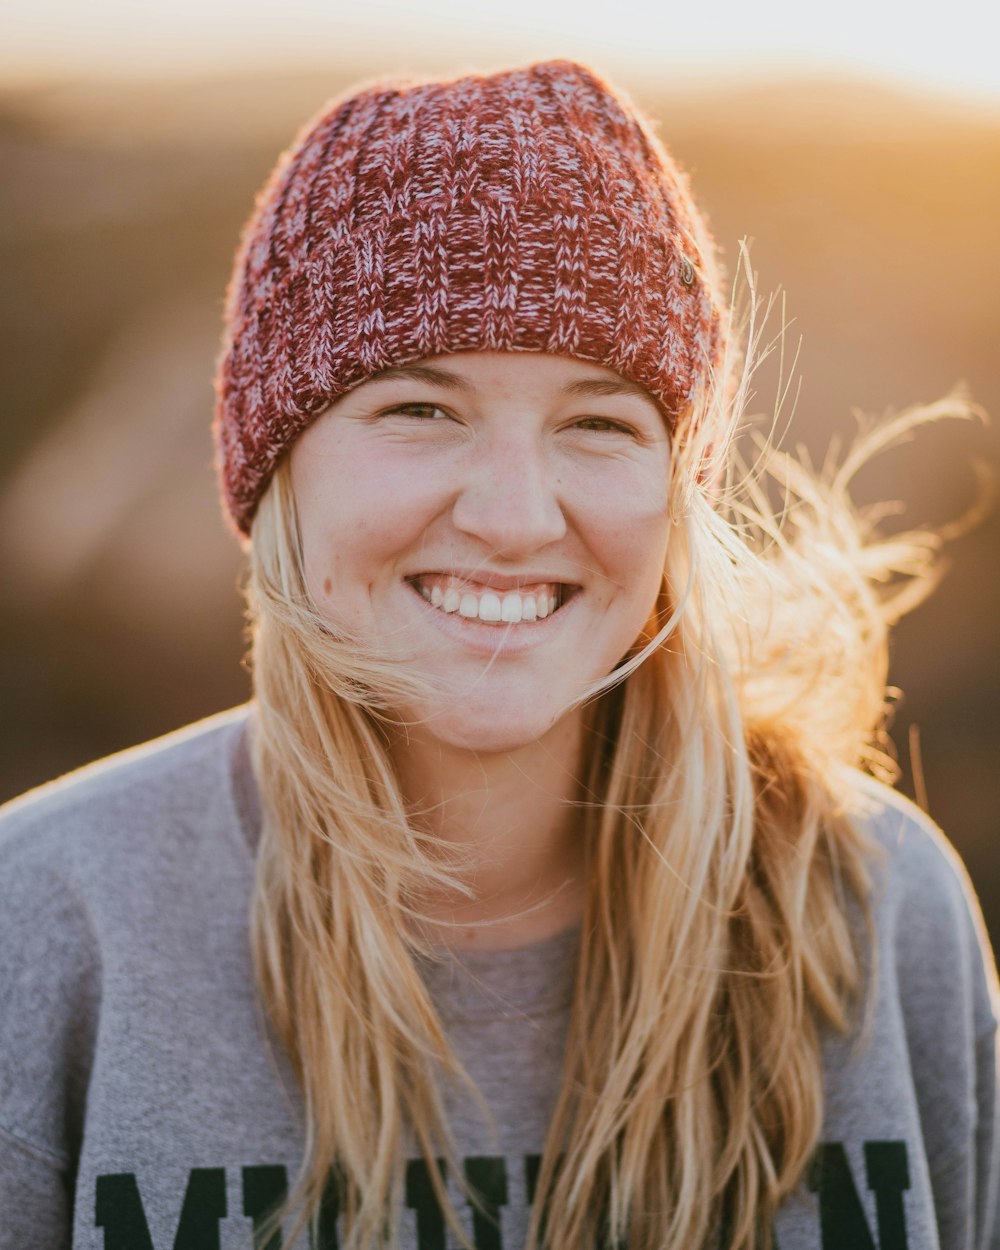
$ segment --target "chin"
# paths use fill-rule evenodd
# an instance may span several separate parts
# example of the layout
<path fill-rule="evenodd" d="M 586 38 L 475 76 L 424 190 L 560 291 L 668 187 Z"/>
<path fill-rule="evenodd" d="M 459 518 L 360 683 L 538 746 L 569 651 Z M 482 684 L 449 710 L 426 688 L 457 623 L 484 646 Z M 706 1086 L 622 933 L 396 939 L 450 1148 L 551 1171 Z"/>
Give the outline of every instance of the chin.
<path fill-rule="evenodd" d="M 408 721 L 423 734 L 451 748 L 482 754 L 512 753 L 539 742 L 552 732 L 561 718 L 556 714 L 546 717 L 535 712 L 515 717 L 504 714 L 499 708 L 481 709 L 478 714 L 472 714 L 470 709 L 444 711 L 423 709 Z"/>

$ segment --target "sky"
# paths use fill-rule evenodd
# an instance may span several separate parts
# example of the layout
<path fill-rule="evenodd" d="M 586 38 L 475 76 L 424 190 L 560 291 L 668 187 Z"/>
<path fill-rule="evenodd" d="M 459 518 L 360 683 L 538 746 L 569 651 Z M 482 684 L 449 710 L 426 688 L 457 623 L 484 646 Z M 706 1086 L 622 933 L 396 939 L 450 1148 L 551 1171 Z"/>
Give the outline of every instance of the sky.
<path fill-rule="evenodd" d="M 42 79 L 190 76 L 245 69 L 256 71 L 356 60 L 366 70 L 391 72 L 410 64 L 422 71 L 445 72 L 557 54 L 592 61 L 606 71 L 648 72 L 677 83 L 718 76 L 839 71 L 987 103 L 1000 105 L 1000 4 L 995 0 L 949 0 L 925 6 L 899 0 L 709 0 L 474 0 L 241 0 L 7 0 L 0 18 L 0 83 L 17 84 Z"/>

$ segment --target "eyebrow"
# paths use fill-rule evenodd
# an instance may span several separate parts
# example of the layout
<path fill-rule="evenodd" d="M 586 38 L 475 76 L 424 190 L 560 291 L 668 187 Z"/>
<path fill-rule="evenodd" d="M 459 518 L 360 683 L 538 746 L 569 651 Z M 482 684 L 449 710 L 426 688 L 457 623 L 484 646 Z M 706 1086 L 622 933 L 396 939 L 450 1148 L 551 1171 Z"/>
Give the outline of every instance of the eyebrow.
<path fill-rule="evenodd" d="M 374 375 L 369 381 L 413 380 L 456 391 L 469 393 L 475 390 L 474 385 L 460 376 L 443 369 L 421 365 L 410 365 L 387 368 Z M 596 378 L 582 379 L 567 384 L 563 389 L 564 394 L 573 396 L 596 397 L 609 397 L 619 395 L 635 395 L 660 406 L 649 391 L 639 384 L 623 378 Z"/>
<path fill-rule="evenodd" d="M 594 397 L 605 397 L 626 394 L 635 395 L 655 403 L 655 399 L 646 388 L 637 383 L 621 378 L 595 378 L 591 379 L 582 379 L 567 385 L 564 389 L 567 394 Z"/>
<path fill-rule="evenodd" d="M 368 382 L 376 382 L 398 380 L 413 380 L 449 389 L 470 392 L 474 390 L 473 385 L 463 378 L 448 371 L 428 366 L 416 365 L 390 367 L 373 375 Z"/>

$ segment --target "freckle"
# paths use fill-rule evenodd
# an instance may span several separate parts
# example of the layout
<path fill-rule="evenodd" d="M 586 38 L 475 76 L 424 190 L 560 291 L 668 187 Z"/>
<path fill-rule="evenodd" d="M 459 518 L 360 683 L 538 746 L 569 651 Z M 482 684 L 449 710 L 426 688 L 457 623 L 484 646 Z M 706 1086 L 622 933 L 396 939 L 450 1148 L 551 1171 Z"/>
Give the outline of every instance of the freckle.
<path fill-rule="evenodd" d="M 323 584 L 323 589 L 324 595 L 329 595 L 332 590 L 332 580 L 329 578 L 325 578 Z"/>

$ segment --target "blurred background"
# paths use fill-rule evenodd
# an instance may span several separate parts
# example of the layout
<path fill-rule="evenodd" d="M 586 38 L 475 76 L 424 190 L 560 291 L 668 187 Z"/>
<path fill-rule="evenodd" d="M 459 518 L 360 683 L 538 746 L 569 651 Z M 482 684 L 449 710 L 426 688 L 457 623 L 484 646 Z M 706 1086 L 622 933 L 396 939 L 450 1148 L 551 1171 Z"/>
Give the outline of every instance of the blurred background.
<path fill-rule="evenodd" d="M 976 459 L 1000 472 L 1000 60 L 1000 8 L 957 0 L 922 22 L 911 4 L 865 3 L 683 6 L 508 0 L 502 5 L 376 1 L 350 6 L 304 0 L 135 4 L 130 0 L 12 0 L 0 21 L 0 265 L 0 354 L 0 799 L 77 765 L 243 700 L 248 693 L 238 581 L 241 553 L 219 519 L 209 428 L 223 295 L 240 227 L 279 152 L 328 97 L 361 78 L 382 73 L 452 73 L 558 54 L 594 62 L 642 104 L 689 175 L 732 274 L 745 236 L 763 294 L 782 288 L 798 399 L 787 437 L 819 462 L 832 438 L 850 438 L 859 412 L 875 416 L 940 397 L 961 383 L 994 418 L 989 425 L 951 423 L 922 432 L 859 479 L 859 497 L 900 501 L 900 525 L 954 518 L 976 502 Z M 1000 515 L 948 547 L 949 571 L 936 595 L 896 630 L 891 680 L 900 690 L 892 731 L 907 793 L 921 773 L 929 809 L 963 854 L 1000 943 L 1000 890 L 995 843 L 1000 737 L 995 623 L 1000 613 Z M 753 407 L 767 419 L 775 408 L 776 368 L 762 370 Z"/>

